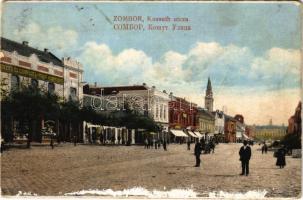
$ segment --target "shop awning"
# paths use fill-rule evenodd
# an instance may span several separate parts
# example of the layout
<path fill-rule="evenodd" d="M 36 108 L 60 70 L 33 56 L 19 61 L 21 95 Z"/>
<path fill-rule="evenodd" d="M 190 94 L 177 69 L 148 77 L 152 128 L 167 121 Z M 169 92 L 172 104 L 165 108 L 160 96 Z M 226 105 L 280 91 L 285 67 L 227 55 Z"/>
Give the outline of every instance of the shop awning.
<path fill-rule="evenodd" d="M 209 133 L 207 134 L 209 137 L 214 136 L 214 133 Z"/>
<path fill-rule="evenodd" d="M 175 130 L 174 129 L 170 130 L 171 133 L 178 137 L 188 137 L 184 132 L 180 130 Z"/>
<path fill-rule="evenodd" d="M 198 136 L 196 137 L 202 138 L 203 137 L 199 132 L 195 131 L 194 133 Z"/>
<path fill-rule="evenodd" d="M 243 136 L 245 139 L 249 139 L 249 137 L 245 134 L 243 132 Z"/>
<path fill-rule="evenodd" d="M 87 124 L 87 128 L 90 128 L 95 127 L 93 128 L 101 127 L 101 125 Z"/>
<path fill-rule="evenodd" d="M 193 137 L 198 138 L 198 136 L 192 132 L 191 131 L 187 131 L 188 134 Z"/>

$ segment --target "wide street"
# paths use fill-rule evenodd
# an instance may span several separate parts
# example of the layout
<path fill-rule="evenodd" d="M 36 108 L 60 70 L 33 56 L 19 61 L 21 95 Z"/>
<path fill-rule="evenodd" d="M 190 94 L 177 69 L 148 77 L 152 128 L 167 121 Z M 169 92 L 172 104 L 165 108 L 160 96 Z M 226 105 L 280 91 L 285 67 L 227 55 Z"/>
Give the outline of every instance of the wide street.
<path fill-rule="evenodd" d="M 114 146 L 80 145 L 62 144 L 53 150 L 48 146 L 40 147 L 34 146 L 31 150 L 23 149 L 11 149 L 3 153 L 1 157 L 1 183 L 2 195 L 16 195 L 18 191 L 35 193 L 39 195 L 62 195 L 69 192 L 74 192 L 84 189 L 107 189 L 120 190 L 139 186 L 147 189 L 168 190 L 174 188 L 191 188 L 201 196 L 207 197 L 209 192 L 215 191 L 238 192 L 246 192 L 252 190 L 267 190 L 267 197 L 294 197 L 301 194 L 301 159 L 286 157 L 287 167 L 279 170 L 275 165 L 275 159 L 272 152 L 262 155 L 258 145 L 252 146 L 252 158 L 250 164 L 250 176 L 240 176 L 240 163 L 238 153 L 241 144 L 218 144 L 214 154 L 202 155 L 202 166 L 198 168 L 193 167 L 195 163 L 193 152 L 194 143 L 190 152 L 186 150 L 186 145 L 170 144 L 167 153 L 162 149 L 146 149 L 142 146 Z"/>

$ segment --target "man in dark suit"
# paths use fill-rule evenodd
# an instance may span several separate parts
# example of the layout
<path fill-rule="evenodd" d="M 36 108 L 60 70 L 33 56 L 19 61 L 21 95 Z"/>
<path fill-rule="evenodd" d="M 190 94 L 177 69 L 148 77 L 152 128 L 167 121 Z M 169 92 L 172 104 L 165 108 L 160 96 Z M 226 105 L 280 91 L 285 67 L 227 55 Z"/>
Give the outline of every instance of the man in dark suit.
<path fill-rule="evenodd" d="M 241 147 L 239 152 L 241 164 L 242 164 L 242 171 L 241 175 L 246 175 L 246 177 L 249 173 L 249 161 L 251 157 L 251 150 L 250 146 L 249 146 L 247 141 L 246 140 L 243 142 L 243 146 Z"/>
<path fill-rule="evenodd" d="M 202 150 L 202 146 L 199 140 L 198 140 L 195 145 L 194 153 L 196 158 L 196 163 L 195 167 L 200 167 L 200 161 L 201 163 L 200 156 Z"/>

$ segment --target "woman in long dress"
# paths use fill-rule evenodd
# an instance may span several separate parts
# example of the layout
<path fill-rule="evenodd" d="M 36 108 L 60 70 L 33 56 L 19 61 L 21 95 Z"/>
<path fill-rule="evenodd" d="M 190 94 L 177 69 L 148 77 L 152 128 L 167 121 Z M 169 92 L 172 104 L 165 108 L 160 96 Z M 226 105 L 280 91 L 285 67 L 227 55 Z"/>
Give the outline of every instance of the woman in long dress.
<path fill-rule="evenodd" d="M 280 168 L 284 168 L 284 167 L 286 164 L 285 157 L 286 151 L 283 147 L 279 149 L 278 148 L 277 154 L 277 158 L 276 165 L 280 167 Z"/>

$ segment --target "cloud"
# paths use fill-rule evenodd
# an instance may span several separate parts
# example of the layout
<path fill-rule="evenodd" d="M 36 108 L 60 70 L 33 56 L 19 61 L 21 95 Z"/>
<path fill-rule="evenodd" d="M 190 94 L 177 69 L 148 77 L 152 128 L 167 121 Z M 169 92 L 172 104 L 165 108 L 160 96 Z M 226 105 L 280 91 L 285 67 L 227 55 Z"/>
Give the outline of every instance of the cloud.
<path fill-rule="evenodd" d="M 274 83 L 273 87 L 281 88 L 295 86 L 299 87 L 300 78 L 300 74 L 301 58 L 299 50 L 289 49 L 273 48 L 268 50 L 263 57 L 256 57 L 251 64 L 251 77 L 256 80 L 261 80 L 265 84 L 270 84 Z"/>
<path fill-rule="evenodd" d="M 88 77 L 89 80 L 93 79 L 97 82 L 101 82 L 103 84 L 111 84 L 115 83 L 115 85 L 121 84 L 132 84 L 138 82 L 142 83 L 141 77 L 142 77 L 145 71 L 152 67 L 152 59 L 146 55 L 143 51 L 132 49 L 125 49 L 120 54 L 114 55 L 111 50 L 107 45 L 103 44 L 98 44 L 94 42 L 89 42 L 85 44 L 83 53 L 80 55 L 80 59 L 83 64 L 85 64 L 85 73 Z"/>
<path fill-rule="evenodd" d="M 136 49 L 126 49 L 116 54 L 113 53 L 108 45 L 94 42 L 87 42 L 79 58 L 84 65 L 85 73 L 85 79 L 90 82 L 98 82 L 103 85 L 108 85 L 141 84 L 144 82 L 151 86 L 154 85 L 160 90 L 166 90 L 203 106 L 206 85 L 208 76 L 211 77 L 215 99 L 215 108 L 222 109 L 223 106 L 228 107 L 229 113 L 234 114 L 240 113 L 247 117 L 249 123 L 256 123 L 267 122 L 271 116 L 278 123 L 286 122 L 300 98 L 299 93 L 299 77 L 300 57 L 299 50 L 275 48 L 269 49 L 263 56 L 256 56 L 246 47 L 240 47 L 232 44 L 224 46 L 214 42 L 208 43 L 198 42 L 186 53 L 182 54 L 178 52 L 172 51 L 165 52 L 160 59 L 154 60 L 143 51 Z M 280 105 L 278 108 L 273 105 Z"/>
<path fill-rule="evenodd" d="M 13 32 L 12 36 L 14 40 L 19 41 L 28 41 L 31 47 L 32 46 L 41 49 L 47 48 L 53 51 L 60 52 L 58 53 L 63 53 L 68 52 L 69 49 L 72 48 L 76 47 L 78 38 L 78 33 L 75 31 L 70 29 L 66 29 L 60 26 L 56 26 L 45 29 L 41 26 L 35 22 L 31 22 L 25 26 L 21 29 L 17 29 Z"/>

